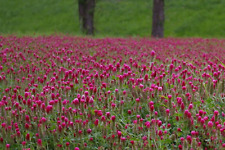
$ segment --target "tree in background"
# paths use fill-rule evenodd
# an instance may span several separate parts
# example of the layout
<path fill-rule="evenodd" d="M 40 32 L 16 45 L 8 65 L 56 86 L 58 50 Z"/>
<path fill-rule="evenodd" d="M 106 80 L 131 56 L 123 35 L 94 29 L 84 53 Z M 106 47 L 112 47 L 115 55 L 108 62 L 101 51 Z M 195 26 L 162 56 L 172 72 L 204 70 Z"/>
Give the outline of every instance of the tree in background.
<path fill-rule="evenodd" d="M 164 36 L 164 0 L 154 0 L 153 3 L 153 13 L 152 28 L 152 37 L 156 37 L 161 38 Z"/>
<path fill-rule="evenodd" d="M 79 14 L 79 19 L 81 28 L 83 33 L 87 34 L 88 35 L 93 35 L 94 33 L 94 16 L 95 4 L 95 0 L 78 0 Z"/>

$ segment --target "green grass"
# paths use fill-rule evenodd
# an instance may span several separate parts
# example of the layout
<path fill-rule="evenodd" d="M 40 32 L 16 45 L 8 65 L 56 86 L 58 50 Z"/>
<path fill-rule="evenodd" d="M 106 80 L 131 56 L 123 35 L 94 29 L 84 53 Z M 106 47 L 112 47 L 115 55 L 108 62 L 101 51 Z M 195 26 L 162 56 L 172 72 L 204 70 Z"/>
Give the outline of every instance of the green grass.
<path fill-rule="evenodd" d="M 0 0 L 0 34 L 34 35 L 60 33 L 75 35 L 82 35 L 79 24 L 77 0 Z M 168 37 L 225 37 L 225 15 L 224 10 L 225 4 L 225 0 L 165 0 L 166 4 L 165 5 L 166 18 L 165 23 L 165 36 Z M 118 37 L 135 36 L 150 36 L 151 32 L 152 12 L 152 0 L 97 0 L 95 15 L 95 23 L 96 35 L 101 37 L 110 36 Z"/>

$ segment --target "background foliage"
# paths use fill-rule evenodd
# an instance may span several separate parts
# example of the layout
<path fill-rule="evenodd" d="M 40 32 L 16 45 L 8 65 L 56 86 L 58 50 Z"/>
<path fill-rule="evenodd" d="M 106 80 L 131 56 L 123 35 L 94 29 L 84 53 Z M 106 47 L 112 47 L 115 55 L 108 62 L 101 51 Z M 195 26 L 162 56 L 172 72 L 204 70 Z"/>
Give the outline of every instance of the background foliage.
<path fill-rule="evenodd" d="M 77 0 L 13 0 L 0 0 L 0 34 L 10 34 L 15 33 L 18 35 L 23 34 L 42 34 L 63 33 L 75 35 L 82 35 L 79 25 Z M 166 16 L 165 25 L 165 36 L 168 37 L 212 37 L 225 37 L 225 15 L 224 10 L 225 4 L 225 0 L 169 0 L 165 0 L 165 12 Z M 96 35 L 101 37 L 110 36 L 120 37 L 123 36 L 150 36 L 151 32 L 152 8 L 152 0 L 97 0 L 95 15 L 95 21 Z"/>

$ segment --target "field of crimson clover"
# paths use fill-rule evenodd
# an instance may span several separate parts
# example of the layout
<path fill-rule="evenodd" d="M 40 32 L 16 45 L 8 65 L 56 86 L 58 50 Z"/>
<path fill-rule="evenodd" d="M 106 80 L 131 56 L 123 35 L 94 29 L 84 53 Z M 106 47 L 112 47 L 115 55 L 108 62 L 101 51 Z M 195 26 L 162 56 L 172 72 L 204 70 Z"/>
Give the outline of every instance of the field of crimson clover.
<path fill-rule="evenodd" d="M 225 40 L 219 39 L 203 39 L 199 38 L 179 39 L 172 38 L 162 39 L 132 38 L 108 38 L 100 39 L 60 36 L 19 37 L 13 36 L 0 36 L 0 149 L 38 149 L 42 150 L 47 149 L 85 150 L 92 149 L 116 149 L 120 150 L 131 149 L 151 149 L 155 150 L 164 149 L 180 149 L 187 150 L 216 149 L 225 149 Z"/>

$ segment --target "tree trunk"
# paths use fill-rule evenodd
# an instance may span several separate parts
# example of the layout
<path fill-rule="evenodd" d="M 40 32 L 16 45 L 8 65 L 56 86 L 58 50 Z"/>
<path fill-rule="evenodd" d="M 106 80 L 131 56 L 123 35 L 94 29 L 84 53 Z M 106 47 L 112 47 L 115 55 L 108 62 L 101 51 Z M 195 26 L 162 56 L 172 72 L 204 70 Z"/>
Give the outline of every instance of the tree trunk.
<path fill-rule="evenodd" d="M 86 4 L 85 0 L 80 0 L 78 1 L 79 17 L 80 27 L 82 31 L 83 32 L 85 24 L 86 24 L 84 19 L 85 17 L 85 4 L 86 6 L 85 2 Z"/>
<path fill-rule="evenodd" d="M 79 9 L 79 18 L 81 26 L 82 32 L 86 33 L 84 34 L 93 35 L 94 33 L 94 16 L 95 4 L 95 0 L 80 0 L 78 1 Z"/>
<path fill-rule="evenodd" d="M 164 0 L 154 0 L 153 5 L 153 14 L 152 29 L 152 37 L 156 37 L 160 38 L 164 37 Z"/>

